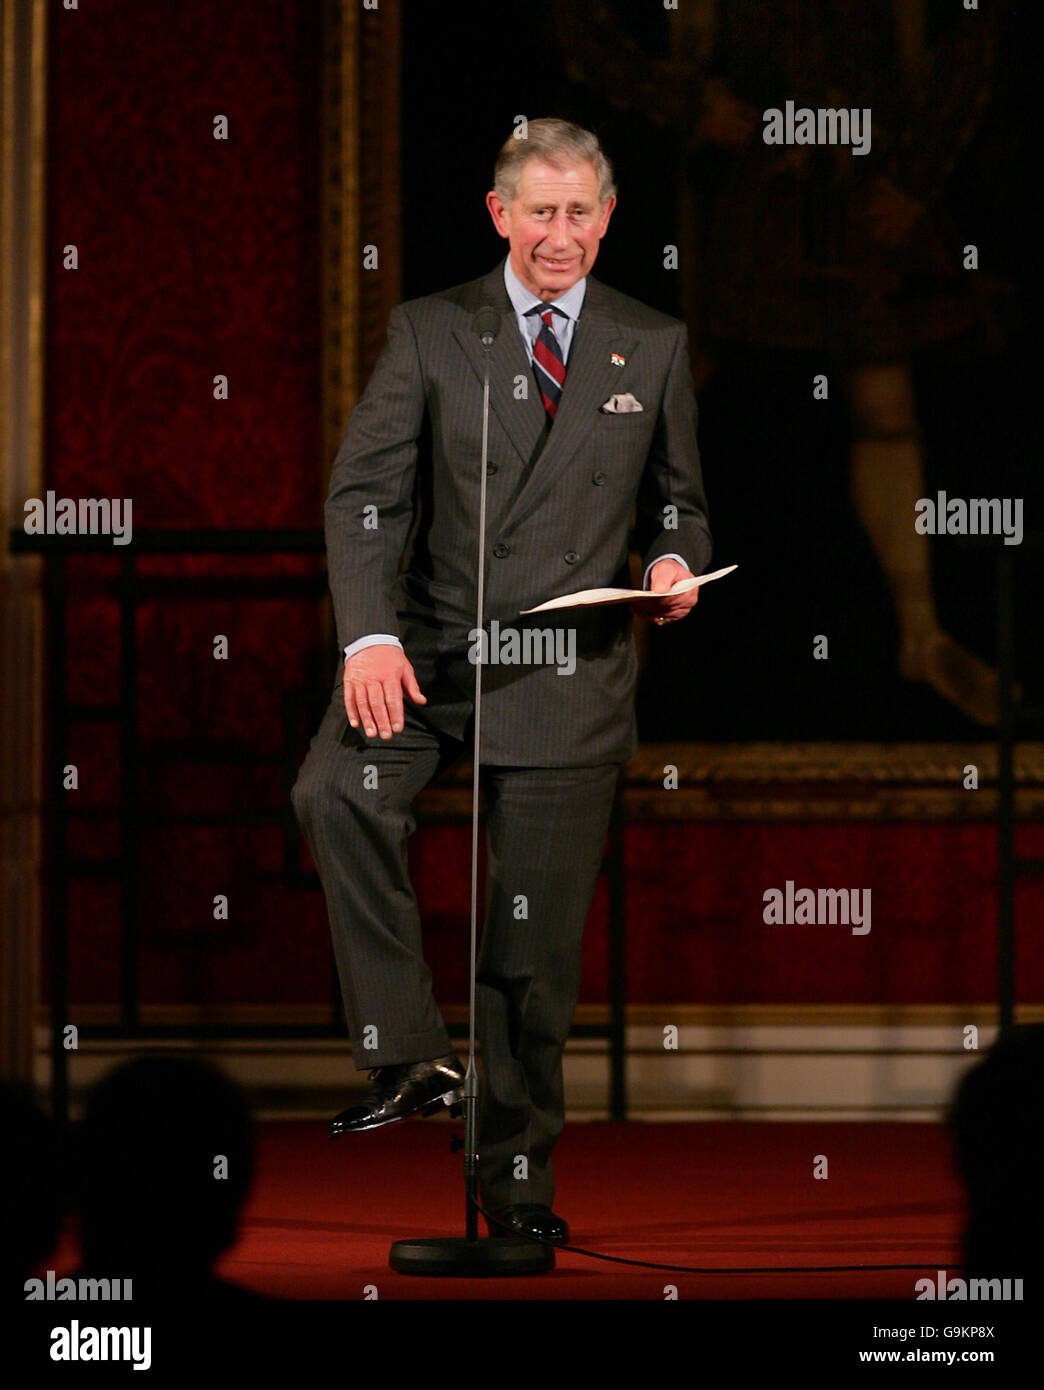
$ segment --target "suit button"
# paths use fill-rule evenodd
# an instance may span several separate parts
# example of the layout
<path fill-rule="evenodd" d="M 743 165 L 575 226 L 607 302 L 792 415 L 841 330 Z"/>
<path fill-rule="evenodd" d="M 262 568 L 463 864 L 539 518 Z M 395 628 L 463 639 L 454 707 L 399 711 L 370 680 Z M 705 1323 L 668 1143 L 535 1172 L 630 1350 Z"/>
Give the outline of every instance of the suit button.
<path fill-rule="evenodd" d="M 494 462 L 487 462 L 487 475 L 494 475 L 498 470 L 498 465 Z"/>
<path fill-rule="evenodd" d="M 510 552 L 510 547 L 506 543 L 500 542 L 493 546 L 493 554 L 498 558 L 505 558 Z"/>
<path fill-rule="evenodd" d="M 574 550 L 570 550 L 565 553 L 564 558 L 567 564 L 574 564 L 578 562 L 580 558 L 579 554 Z"/>
<path fill-rule="evenodd" d="M 598 471 L 593 474 L 592 479 L 593 484 L 597 486 L 605 485 L 606 475 L 603 471 Z"/>

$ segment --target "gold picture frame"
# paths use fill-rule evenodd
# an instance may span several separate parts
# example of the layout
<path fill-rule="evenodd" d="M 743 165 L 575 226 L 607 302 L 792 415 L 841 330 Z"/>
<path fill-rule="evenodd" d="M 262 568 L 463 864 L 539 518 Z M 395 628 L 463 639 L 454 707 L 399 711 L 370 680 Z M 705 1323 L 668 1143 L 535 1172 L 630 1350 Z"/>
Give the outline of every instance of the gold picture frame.
<path fill-rule="evenodd" d="M 352 0 L 324 0 L 322 31 L 322 182 L 321 205 L 322 398 L 323 496 L 328 484 L 329 470 L 350 413 L 380 352 L 388 316 L 401 297 L 400 70 L 401 32 L 401 0 L 383 0 L 377 9 L 364 9 Z M 375 253 L 377 265 L 367 268 Z"/>

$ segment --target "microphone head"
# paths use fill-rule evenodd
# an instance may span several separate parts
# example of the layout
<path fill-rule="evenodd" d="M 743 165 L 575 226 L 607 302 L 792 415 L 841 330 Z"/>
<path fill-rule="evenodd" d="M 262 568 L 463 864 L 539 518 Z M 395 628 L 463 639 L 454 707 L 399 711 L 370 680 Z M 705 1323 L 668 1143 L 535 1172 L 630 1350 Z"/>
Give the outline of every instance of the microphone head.
<path fill-rule="evenodd" d="M 486 348 L 491 347 L 499 331 L 501 316 L 492 306 L 486 305 L 477 310 L 472 322 L 472 328 L 479 337 Z"/>

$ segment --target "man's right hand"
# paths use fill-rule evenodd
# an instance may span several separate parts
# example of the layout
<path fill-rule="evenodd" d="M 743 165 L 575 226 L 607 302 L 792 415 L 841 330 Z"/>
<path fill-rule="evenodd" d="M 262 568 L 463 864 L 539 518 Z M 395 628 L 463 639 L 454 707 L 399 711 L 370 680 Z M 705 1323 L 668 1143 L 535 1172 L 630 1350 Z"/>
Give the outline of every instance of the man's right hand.
<path fill-rule="evenodd" d="M 404 724 L 403 691 L 415 704 L 426 704 L 426 698 L 420 690 L 412 665 L 401 648 L 390 644 L 377 644 L 361 650 L 344 663 L 343 691 L 346 712 L 351 727 L 358 728 L 361 722 L 368 738 L 379 734 L 382 739 L 389 739 L 393 732 L 401 732 Z"/>

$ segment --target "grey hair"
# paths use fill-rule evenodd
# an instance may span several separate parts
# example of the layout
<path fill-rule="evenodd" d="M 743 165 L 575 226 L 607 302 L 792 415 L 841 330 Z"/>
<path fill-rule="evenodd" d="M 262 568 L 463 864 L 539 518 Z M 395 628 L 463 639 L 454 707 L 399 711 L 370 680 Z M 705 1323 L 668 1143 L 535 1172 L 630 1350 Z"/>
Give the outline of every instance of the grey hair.
<path fill-rule="evenodd" d="M 519 138 L 513 132 L 500 149 L 494 166 L 493 188 L 503 204 L 508 207 L 516 198 L 521 168 L 527 160 L 536 157 L 557 168 L 583 162 L 592 163 L 597 174 L 599 203 L 603 207 L 616 192 L 611 164 L 593 133 L 575 124 L 556 118 L 539 118 L 527 122 L 525 138 Z"/>

